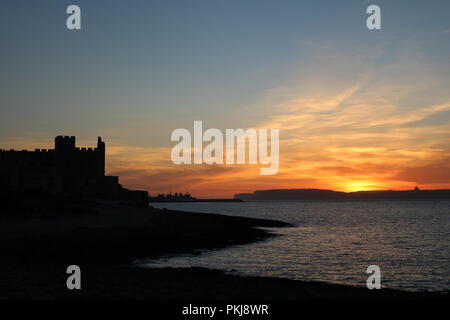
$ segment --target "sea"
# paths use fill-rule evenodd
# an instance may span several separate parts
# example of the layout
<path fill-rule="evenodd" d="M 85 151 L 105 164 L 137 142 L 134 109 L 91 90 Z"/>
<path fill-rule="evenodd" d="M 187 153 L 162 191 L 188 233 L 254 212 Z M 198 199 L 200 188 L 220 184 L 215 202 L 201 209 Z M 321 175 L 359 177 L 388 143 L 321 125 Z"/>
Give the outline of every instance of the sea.
<path fill-rule="evenodd" d="M 238 245 L 214 251 L 203 250 L 201 254 L 168 256 L 153 260 L 145 260 L 143 267 L 202 267 L 224 270 L 230 273 L 242 275 L 278 277 L 309 281 L 319 281 L 357 286 L 365 286 L 368 277 L 367 268 L 373 264 L 381 269 L 381 287 L 415 291 L 450 291 L 450 201 L 441 201 L 312 201 L 230 202 L 152 203 L 153 207 L 193 212 L 197 212 L 280 220 L 295 225 L 288 228 L 273 228 L 269 230 L 277 235 L 266 240 L 244 245 Z"/>

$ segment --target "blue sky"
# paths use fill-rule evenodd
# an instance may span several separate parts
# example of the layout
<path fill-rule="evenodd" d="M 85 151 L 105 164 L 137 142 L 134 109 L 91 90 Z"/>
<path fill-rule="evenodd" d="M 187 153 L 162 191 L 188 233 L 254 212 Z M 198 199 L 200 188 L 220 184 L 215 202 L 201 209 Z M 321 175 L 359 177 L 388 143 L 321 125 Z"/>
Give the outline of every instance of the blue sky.
<path fill-rule="evenodd" d="M 396 112 L 385 115 L 395 117 L 446 102 L 448 98 L 450 69 L 449 59 L 450 47 L 449 1 L 363 1 L 359 0 L 325 1 L 208 0 L 196 1 L 93 0 L 53 1 L 2 0 L 0 14 L 0 143 L 18 148 L 44 142 L 59 134 L 75 135 L 83 142 L 95 141 L 96 136 L 101 135 L 112 145 L 145 148 L 170 148 L 170 132 L 179 127 L 191 127 L 194 120 L 203 120 L 207 127 L 228 128 L 247 127 L 276 122 L 285 113 L 286 103 L 307 97 L 326 99 L 356 87 L 351 94 L 374 98 L 377 87 L 395 103 Z M 65 8 L 72 3 L 82 8 L 82 31 L 68 31 L 65 26 Z M 368 4 L 378 4 L 382 11 L 382 31 L 369 31 L 365 25 Z M 446 125 L 450 117 L 448 110 L 437 108 L 440 114 L 430 114 L 419 121 Z M 318 122 L 330 110 L 316 114 Z M 396 92 L 405 92 L 401 97 L 394 96 Z M 403 87 L 414 88 L 406 92 Z"/>

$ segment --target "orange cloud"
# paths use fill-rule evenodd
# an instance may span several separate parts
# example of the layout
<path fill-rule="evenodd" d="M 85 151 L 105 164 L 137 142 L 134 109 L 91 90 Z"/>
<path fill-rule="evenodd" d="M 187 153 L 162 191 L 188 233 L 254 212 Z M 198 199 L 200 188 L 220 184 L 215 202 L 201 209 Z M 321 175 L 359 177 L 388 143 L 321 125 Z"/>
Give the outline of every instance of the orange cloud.
<path fill-rule="evenodd" d="M 231 166 L 210 166 L 204 165 L 176 166 L 170 160 L 171 145 L 161 148 L 120 145 L 107 139 L 107 173 L 119 176 L 126 187 L 148 190 L 152 194 L 164 192 L 183 192 L 188 190 L 198 197 L 231 197 L 236 193 L 253 191 L 257 189 L 288 188 L 321 188 L 348 191 L 382 189 L 409 189 L 417 185 L 427 188 L 450 188 L 450 117 L 450 90 L 442 90 L 442 81 L 428 66 L 419 55 L 409 53 L 390 64 L 374 69 L 370 68 L 371 63 L 360 56 L 344 54 L 324 55 L 318 54 L 306 70 L 302 70 L 303 79 L 294 84 L 290 84 L 271 90 L 259 105 L 242 109 L 249 115 L 245 120 L 250 128 L 280 128 L 280 170 L 276 176 L 259 176 L 259 165 Z M 15 148 L 19 145 L 40 148 L 47 146 L 42 142 L 25 137 L 5 142 L 3 147 Z"/>

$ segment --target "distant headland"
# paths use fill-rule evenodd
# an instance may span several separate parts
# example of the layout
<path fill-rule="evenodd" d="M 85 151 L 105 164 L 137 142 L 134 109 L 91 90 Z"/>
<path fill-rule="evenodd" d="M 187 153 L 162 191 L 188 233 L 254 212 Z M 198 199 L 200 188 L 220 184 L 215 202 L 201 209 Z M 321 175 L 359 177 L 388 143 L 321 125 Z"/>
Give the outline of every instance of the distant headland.
<path fill-rule="evenodd" d="M 430 190 L 421 190 L 417 187 L 413 190 L 391 191 L 393 190 L 373 191 L 343 192 L 319 189 L 284 189 L 258 190 L 252 193 L 244 193 L 236 194 L 234 198 L 244 201 L 273 201 L 326 200 L 427 200 L 446 199 L 450 200 L 450 189 Z"/>

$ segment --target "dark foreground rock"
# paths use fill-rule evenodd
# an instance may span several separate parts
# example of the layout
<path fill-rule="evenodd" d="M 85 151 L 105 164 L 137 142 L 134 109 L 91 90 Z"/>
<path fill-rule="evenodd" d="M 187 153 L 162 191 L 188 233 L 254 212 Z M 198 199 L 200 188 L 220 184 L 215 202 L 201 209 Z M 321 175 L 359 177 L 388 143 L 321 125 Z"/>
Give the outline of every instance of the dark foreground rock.
<path fill-rule="evenodd" d="M 0 285 L 0 299 L 122 299 L 145 300 L 183 300 L 187 301 L 204 300 L 225 300 L 229 301 L 242 300 L 264 301 L 307 300 L 436 300 L 449 300 L 448 294 L 430 293 L 412 293 L 386 289 L 371 291 L 365 288 L 359 288 L 315 282 L 307 282 L 265 277 L 244 277 L 226 274 L 221 271 L 201 268 L 179 268 L 147 269 L 129 266 L 118 266 L 80 265 L 82 272 L 82 289 L 70 291 L 66 287 L 66 265 L 42 263 L 27 265 L 6 264 L 1 267 L 2 273 L 7 272 L 8 276 Z"/>
<path fill-rule="evenodd" d="M 130 263 L 137 259 L 158 256 L 164 254 L 189 253 L 199 249 L 216 249 L 235 244 L 243 244 L 273 236 L 270 232 L 256 228 L 259 227 L 285 227 L 290 225 L 278 221 L 233 217 L 228 216 L 179 212 L 149 208 L 142 209 L 125 206 L 103 204 L 92 207 L 90 214 L 51 216 L 12 217 L 2 219 L 0 227 L 0 259 L 11 259 L 22 262 L 46 262 L 72 264 L 90 263 L 101 264 L 119 264 Z"/>
<path fill-rule="evenodd" d="M 285 222 L 205 214 L 179 212 L 149 208 L 141 209 L 104 203 L 84 203 L 79 214 L 75 214 L 81 203 L 76 201 L 72 207 L 69 201 L 64 201 L 63 210 L 56 207 L 51 211 L 39 209 L 28 210 L 26 206 L 12 212 L 4 212 L 0 217 L 0 273 L 2 277 L 0 284 L 0 299 L 154 299 L 159 300 L 242 299 L 289 300 L 309 299 L 446 299 L 449 295 L 405 292 L 390 290 L 370 291 L 366 289 L 273 278 L 234 276 L 218 271 L 199 268 L 177 269 L 150 269 L 138 268 L 131 265 L 134 260 L 166 254 L 193 253 L 201 249 L 213 250 L 231 245 L 249 243 L 273 236 L 270 232 L 259 228 L 290 227 Z M 73 264 L 80 265 L 82 272 L 82 290 L 69 291 L 66 287 L 66 267 Z"/>

